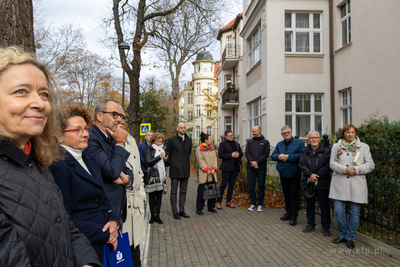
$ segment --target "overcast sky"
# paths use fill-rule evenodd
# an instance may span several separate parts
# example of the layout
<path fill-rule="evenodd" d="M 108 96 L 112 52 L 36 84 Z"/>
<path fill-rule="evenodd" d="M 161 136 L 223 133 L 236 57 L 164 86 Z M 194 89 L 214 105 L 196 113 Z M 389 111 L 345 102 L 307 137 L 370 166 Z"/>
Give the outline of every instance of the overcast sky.
<path fill-rule="evenodd" d="M 46 25 L 50 24 L 55 27 L 58 27 L 64 24 L 68 24 L 72 22 L 81 27 L 85 36 L 88 50 L 101 56 L 109 59 L 111 52 L 100 43 L 99 40 L 105 37 L 105 32 L 100 26 L 102 18 L 106 17 L 112 5 L 112 0 L 98 0 L 94 1 L 84 0 L 41 0 L 42 3 L 43 14 Z M 234 18 L 238 13 L 242 12 L 242 0 L 231 0 L 233 4 L 227 9 L 231 10 L 232 15 L 226 16 L 225 25 Z M 219 48 L 219 44 L 215 38 L 215 44 L 210 48 L 214 58 L 214 60 L 219 60 L 220 56 Z M 142 69 L 141 77 L 144 77 L 152 75 L 151 71 L 145 68 Z M 122 75 L 120 69 L 115 69 L 115 75 Z M 143 55 L 144 62 L 149 55 Z M 187 78 L 190 79 L 190 74 Z"/>

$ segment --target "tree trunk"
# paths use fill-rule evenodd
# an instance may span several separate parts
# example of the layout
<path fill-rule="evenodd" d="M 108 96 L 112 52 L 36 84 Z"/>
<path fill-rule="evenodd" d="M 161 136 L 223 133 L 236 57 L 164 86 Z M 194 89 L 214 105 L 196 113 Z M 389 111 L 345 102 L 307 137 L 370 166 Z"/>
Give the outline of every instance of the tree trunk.
<path fill-rule="evenodd" d="M 172 82 L 172 92 L 171 92 L 173 99 L 173 125 L 176 126 L 178 125 L 179 121 L 179 113 L 178 109 L 179 101 L 179 82 L 176 78 L 172 77 L 171 76 Z"/>
<path fill-rule="evenodd" d="M 6 47 L 14 45 L 21 47 L 25 52 L 31 52 L 35 53 L 35 49 L 33 27 L 33 9 L 32 0 L 0 0 L 0 47 Z"/>

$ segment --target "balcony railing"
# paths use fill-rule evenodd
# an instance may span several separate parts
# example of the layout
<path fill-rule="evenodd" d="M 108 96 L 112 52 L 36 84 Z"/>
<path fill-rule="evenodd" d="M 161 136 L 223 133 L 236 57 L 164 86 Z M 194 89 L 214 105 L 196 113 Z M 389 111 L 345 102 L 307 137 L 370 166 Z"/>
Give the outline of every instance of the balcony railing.
<path fill-rule="evenodd" d="M 239 89 L 236 87 L 229 87 L 231 88 L 226 88 L 221 92 L 222 102 L 222 109 L 227 108 L 231 108 L 239 105 Z"/>
<path fill-rule="evenodd" d="M 221 58 L 223 63 L 226 58 L 238 58 L 240 54 L 240 46 L 238 45 L 226 45 Z"/>

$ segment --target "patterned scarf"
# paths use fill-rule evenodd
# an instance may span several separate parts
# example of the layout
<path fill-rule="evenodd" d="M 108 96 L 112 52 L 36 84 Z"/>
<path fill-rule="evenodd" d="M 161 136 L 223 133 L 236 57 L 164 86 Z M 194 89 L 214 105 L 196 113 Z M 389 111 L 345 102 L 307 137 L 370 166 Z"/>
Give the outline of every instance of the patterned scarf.
<path fill-rule="evenodd" d="M 202 144 L 206 150 L 209 150 L 213 147 L 210 145 L 206 145 L 206 143 L 202 143 Z"/>
<path fill-rule="evenodd" d="M 356 152 L 357 143 L 359 142 L 359 138 L 356 136 L 354 140 L 350 143 L 347 143 L 345 140 L 341 139 L 339 141 L 338 145 L 338 149 L 335 156 L 335 160 L 338 161 L 339 161 L 340 155 L 343 154 L 343 149 L 348 150 L 346 151 L 352 152 L 353 157 L 354 156 Z"/>

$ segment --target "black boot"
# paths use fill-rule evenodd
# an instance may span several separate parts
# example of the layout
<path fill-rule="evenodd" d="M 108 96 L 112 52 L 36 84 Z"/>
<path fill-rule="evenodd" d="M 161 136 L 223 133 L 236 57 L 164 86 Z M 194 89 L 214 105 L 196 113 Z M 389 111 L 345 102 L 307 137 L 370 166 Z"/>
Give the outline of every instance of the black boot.
<path fill-rule="evenodd" d="M 149 224 L 153 224 L 155 220 L 155 217 L 152 213 L 151 218 L 149 222 Z"/>
<path fill-rule="evenodd" d="M 163 222 L 160 218 L 159 215 L 155 215 L 155 221 L 159 224 L 163 224 Z"/>

